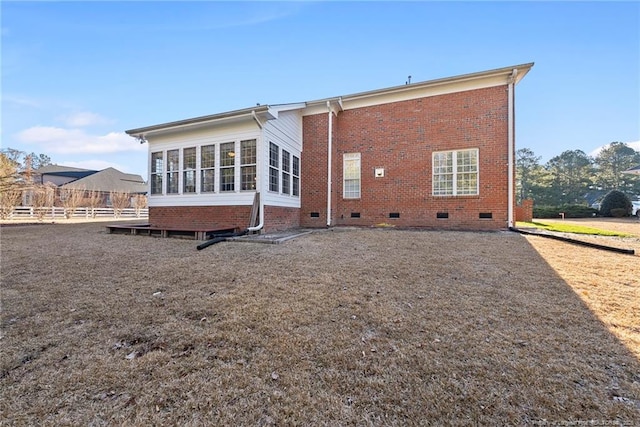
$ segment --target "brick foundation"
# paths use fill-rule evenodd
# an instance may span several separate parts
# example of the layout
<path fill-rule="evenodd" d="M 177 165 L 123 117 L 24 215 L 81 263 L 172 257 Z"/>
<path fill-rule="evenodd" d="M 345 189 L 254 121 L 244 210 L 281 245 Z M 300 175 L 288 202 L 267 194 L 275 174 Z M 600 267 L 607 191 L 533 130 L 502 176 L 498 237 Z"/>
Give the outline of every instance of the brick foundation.
<path fill-rule="evenodd" d="M 149 207 L 149 222 L 152 227 L 164 229 L 174 229 L 193 230 L 197 229 L 210 230 L 236 228 L 243 230 L 247 228 L 250 220 L 251 206 L 207 206 L 177 207 Z M 300 226 L 299 220 L 300 216 L 299 209 L 273 206 L 265 206 L 265 219 L 264 232 L 277 231 Z"/>

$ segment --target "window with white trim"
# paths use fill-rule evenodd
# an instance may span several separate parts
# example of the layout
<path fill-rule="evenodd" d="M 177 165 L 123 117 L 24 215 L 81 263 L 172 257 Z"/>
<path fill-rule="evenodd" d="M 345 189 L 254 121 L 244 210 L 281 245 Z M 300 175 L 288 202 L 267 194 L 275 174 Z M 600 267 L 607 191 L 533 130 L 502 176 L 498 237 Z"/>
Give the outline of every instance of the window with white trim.
<path fill-rule="evenodd" d="M 162 194 L 163 188 L 162 190 L 163 172 L 164 171 L 163 164 L 163 152 L 153 152 L 151 155 L 151 177 L 150 182 L 152 195 L 157 194 Z"/>
<path fill-rule="evenodd" d="M 200 190 L 202 192 L 215 192 L 215 159 L 216 145 L 205 145 L 200 148 L 201 153 L 200 160 L 201 175 Z"/>
<path fill-rule="evenodd" d="M 220 144 L 220 192 L 230 192 L 235 191 L 235 164 L 236 160 L 235 143 L 233 142 Z"/>
<path fill-rule="evenodd" d="M 183 193 L 196 193 L 196 149 L 197 148 L 193 147 L 183 149 Z"/>
<path fill-rule="evenodd" d="M 256 188 L 256 145 L 256 139 L 241 141 L 240 149 L 241 153 L 241 190 L 255 190 Z"/>
<path fill-rule="evenodd" d="M 433 152 L 433 195 L 439 196 L 479 195 L 478 176 L 479 166 L 478 153 L 478 149 L 469 149 L 464 150 Z"/>
<path fill-rule="evenodd" d="M 269 144 L 269 191 L 275 192 L 279 192 L 279 147 L 271 141 Z"/>
<path fill-rule="evenodd" d="M 292 156 L 292 166 L 293 182 L 292 195 L 299 198 L 300 192 L 300 159 L 296 156 Z"/>
<path fill-rule="evenodd" d="M 348 199 L 357 199 L 361 197 L 361 153 L 343 153 L 343 198 Z"/>
<path fill-rule="evenodd" d="M 290 175 L 291 170 L 291 166 L 290 164 L 291 160 L 291 156 L 289 152 L 285 150 L 282 150 L 282 194 L 290 194 L 291 174 Z"/>
<path fill-rule="evenodd" d="M 167 153 L 167 186 L 166 190 L 167 194 L 177 194 L 179 191 L 179 148 L 174 150 L 168 150 Z"/>

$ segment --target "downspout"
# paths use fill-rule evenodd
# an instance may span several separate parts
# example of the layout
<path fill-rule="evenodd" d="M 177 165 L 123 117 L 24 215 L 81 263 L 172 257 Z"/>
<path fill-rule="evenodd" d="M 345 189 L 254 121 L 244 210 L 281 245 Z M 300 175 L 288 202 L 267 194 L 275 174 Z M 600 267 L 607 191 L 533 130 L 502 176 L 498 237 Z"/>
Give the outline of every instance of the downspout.
<path fill-rule="evenodd" d="M 262 229 L 264 226 L 264 204 L 262 200 L 262 197 L 260 197 L 259 210 L 259 218 L 260 216 L 259 224 L 253 227 L 249 227 L 246 229 L 250 232 L 258 231 Z"/>
<path fill-rule="evenodd" d="M 332 114 L 330 101 L 327 101 L 328 115 L 328 155 L 327 178 L 327 227 L 331 226 L 331 202 L 332 180 Z"/>
<path fill-rule="evenodd" d="M 260 197 L 259 208 L 259 224 L 253 227 L 249 227 L 246 229 L 250 232 L 259 231 L 264 227 L 264 205 L 263 200 L 259 192 L 256 194 Z M 251 112 L 252 117 L 262 132 L 263 125 L 258 118 L 254 109 Z M 265 180 L 261 180 L 261 183 Z"/>
<path fill-rule="evenodd" d="M 515 190 L 514 185 L 514 160 L 515 154 L 514 127 L 514 87 L 517 74 L 517 69 L 513 69 L 512 73 L 508 80 L 508 227 L 510 228 L 515 226 L 514 210 L 514 195 Z"/>

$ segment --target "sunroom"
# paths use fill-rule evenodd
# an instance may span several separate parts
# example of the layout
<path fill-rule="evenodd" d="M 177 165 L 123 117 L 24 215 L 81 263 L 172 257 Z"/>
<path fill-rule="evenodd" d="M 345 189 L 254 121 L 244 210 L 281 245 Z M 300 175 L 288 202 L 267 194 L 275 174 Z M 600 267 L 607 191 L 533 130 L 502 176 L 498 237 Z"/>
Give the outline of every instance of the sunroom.
<path fill-rule="evenodd" d="M 149 219 L 151 227 L 164 228 L 210 229 L 245 228 L 249 226 L 252 208 L 258 203 L 257 223 L 252 227 L 253 231 L 261 229 L 267 216 L 286 223 L 286 227 L 295 226 L 299 217 L 302 138 L 302 103 L 271 106 L 261 106 L 130 130 L 126 133 L 149 145 L 148 169 L 149 173 Z"/>

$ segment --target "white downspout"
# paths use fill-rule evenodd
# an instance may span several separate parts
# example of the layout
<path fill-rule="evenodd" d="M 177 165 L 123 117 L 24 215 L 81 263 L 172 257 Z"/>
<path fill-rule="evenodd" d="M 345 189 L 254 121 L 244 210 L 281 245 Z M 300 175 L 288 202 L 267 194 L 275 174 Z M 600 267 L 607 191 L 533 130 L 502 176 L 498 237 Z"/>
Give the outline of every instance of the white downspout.
<path fill-rule="evenodd" d="M 331 108 L 330 101 L 327 101 L 328 115 L 328 159 L 327 182 L 327 227 L 331 226 L 331 202 L 332 180 L 332 140 L 332 113 Z"/>
<path fill-rule="evenodd" d="M 264 226 L 264 205 L 262 197 L 258 190 L 257 194 L 260 198 L 259 207 L 259 224 L 253 227 L 248 227 L 247 231 L 252 232 L 261 230 Z M 258 118 L 254 109 L 251 113 L 253 119 L 257 124 L 261 131 L 263 129 L 263 125 Z M 262 179 L 261 182 L 265 182 Z"/>
<path fill-rule="evenodd" d="M 248 231 L 251 232 L 257 231 L 261 230 L 264 226 L 264 204 L 261 196 L 260 195 L 259 212 L 259 218 L 260 216 L 259 224 L 253 227 L 248 227 Z M 259 192 L 258 195 L 260 194 Z"/>
<path fill-rule="evenodd" d="M 515 154 L 514 127 L 514 87 L 517 74 L 517 69 L 513 69 L 512 73 L 508 81 L 508 227 L 511 228 L 515 226 L 514 209 L 514 160 Z"/>

